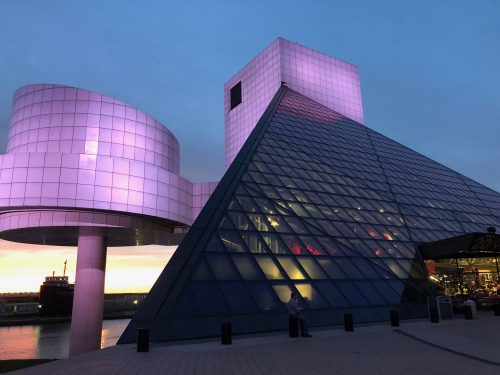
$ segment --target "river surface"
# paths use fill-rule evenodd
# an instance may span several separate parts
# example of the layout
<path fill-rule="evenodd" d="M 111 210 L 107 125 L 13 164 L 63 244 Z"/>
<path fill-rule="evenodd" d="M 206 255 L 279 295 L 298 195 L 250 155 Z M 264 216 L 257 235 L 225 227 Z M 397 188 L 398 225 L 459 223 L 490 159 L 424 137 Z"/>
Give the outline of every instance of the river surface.
<path fill-rule="evenodd" d="M 65 323 L 52 323 L 40 325 L 19 326 L 7 327 L 0 327 L 0 360 L 11 359 L 65 358 L 68 357 L 70 338 L 70 322 Z M 103 348 L 115 345 L 118 339 L 131 319 L 119 319 L 117 320 L 105 320 L 103 324 L 101 346 Z"/>

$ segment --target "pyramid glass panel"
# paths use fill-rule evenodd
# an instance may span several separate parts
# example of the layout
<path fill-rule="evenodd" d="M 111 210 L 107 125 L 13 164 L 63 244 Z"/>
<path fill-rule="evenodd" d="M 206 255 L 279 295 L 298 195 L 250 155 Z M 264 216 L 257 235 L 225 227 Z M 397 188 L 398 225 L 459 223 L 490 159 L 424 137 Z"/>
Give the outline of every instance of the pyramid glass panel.
<path fill-rule="evenodd" d="M 247 255 L 231 254 L 231 257 L 243 280 L 259 280 L 264 278 L 264 276 L 258 267 L 255 259 L 251 256 Z"/>
<path fill-rule="evenodd" d="M 234 281 L 231 282 L 219 283 L 225 298 L 229 305 L 232 312 L 236 314 L 240 313 L 245 314 L 254 313 L 258 311 L 249 293 L 242 282 Z"/>
<path fill-rule="evenodd" d="M 425 265 L 415 248 L 417 244 L 499 225 L 500 194 L 495 192 L 296 92 L 283 85 L 278 91 L 138 312 L 121 338 L 121 343 L 134 341 L 138 327 L 150 327 L 153 341 L 218 336 L 221 322 L 233 322 L 233 332 L 238 333 L 286 329 L 288 322 L 284 304 L 292 292 L 298 293 L 305 315 L 311 325 L 342 324 L 344 313 L 352 313 L 357 321 L 376 321 L 388 319 L 388 310 L 400 309 L 402 317 L 422 317 L 426 315 L 426 297 L 433 294 Z"/>

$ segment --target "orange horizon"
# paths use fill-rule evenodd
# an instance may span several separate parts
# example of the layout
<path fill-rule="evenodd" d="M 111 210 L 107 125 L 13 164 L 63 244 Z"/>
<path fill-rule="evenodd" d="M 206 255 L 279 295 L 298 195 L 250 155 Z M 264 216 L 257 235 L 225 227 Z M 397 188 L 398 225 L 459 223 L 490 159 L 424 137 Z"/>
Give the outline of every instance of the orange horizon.
<path fill-rule="evenodd" d="M 74 283 L 76 263 L 76 247 L 47 246 L 16 243 L 0 240 L 0 293 L 38 292 L 40 287 L 46 276 L 51 276 L 53 271 L 58 275 L 63 275 L 64 261 L 68 260 L 66 274 L 69 278 L 70 283 Z M 106 268 L 105 293 L 147 293 L 151 288 L 177 247 L 169 246 L 147 245 L 149 246 L 120 247 L 108 248 Z"/>

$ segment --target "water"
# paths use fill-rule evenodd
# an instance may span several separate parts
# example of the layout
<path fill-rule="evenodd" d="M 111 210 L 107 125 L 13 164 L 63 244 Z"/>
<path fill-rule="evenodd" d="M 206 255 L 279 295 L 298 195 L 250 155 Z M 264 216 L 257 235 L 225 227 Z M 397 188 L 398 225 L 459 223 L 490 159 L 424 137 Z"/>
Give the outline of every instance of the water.
<path fill-rule="evenodd" d="M 0 360 L 11 359 L 63 358 L 68 358 L 70 338 L 70 322 L 66 323 L 54 323 L 39 325 L 4 327 L 0 327 Z M 131 319 L 119 319 L 117 320 L 107 320 L 103 322 L 103 326 L 101 344 L 101 348 L 103 348 L 115 345 L 118 339 Z"/>

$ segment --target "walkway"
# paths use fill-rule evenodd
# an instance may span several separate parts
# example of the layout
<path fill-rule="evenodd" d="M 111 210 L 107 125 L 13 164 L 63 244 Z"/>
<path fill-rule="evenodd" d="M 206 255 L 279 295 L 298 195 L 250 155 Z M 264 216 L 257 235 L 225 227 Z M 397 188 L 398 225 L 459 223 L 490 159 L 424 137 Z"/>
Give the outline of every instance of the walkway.
<path fill-rule="evenodd" d="M 483 374 L 500 374 L 500 319 L 490 313 L 470 322 L 461 317 L 435 324 L 425 321 L 402 322 L 400 329 L 390 328 L 388 324 L 362 327 L 355 327 L 355 332 L 345 332 L 340 329 L 333 329 L 312 331 L 314 338 L 289 339 L 284 333 L 248 338 L 235 338 L 231 346 L 222 346 L 218 342 L 190 343 L 180 345 L 152 344 L 150 353 L 137 353 L 134 345 L 123 345 L 85 354 L 12 373 L 17 374 L 51 374 L 56 375 L 89 374 L 170 374 L 223 375 L 236 374 L 240 375 L 271 374 L 275 375 L 342 374 L 385 374 L 466 374 L 479 373 Z"/>

